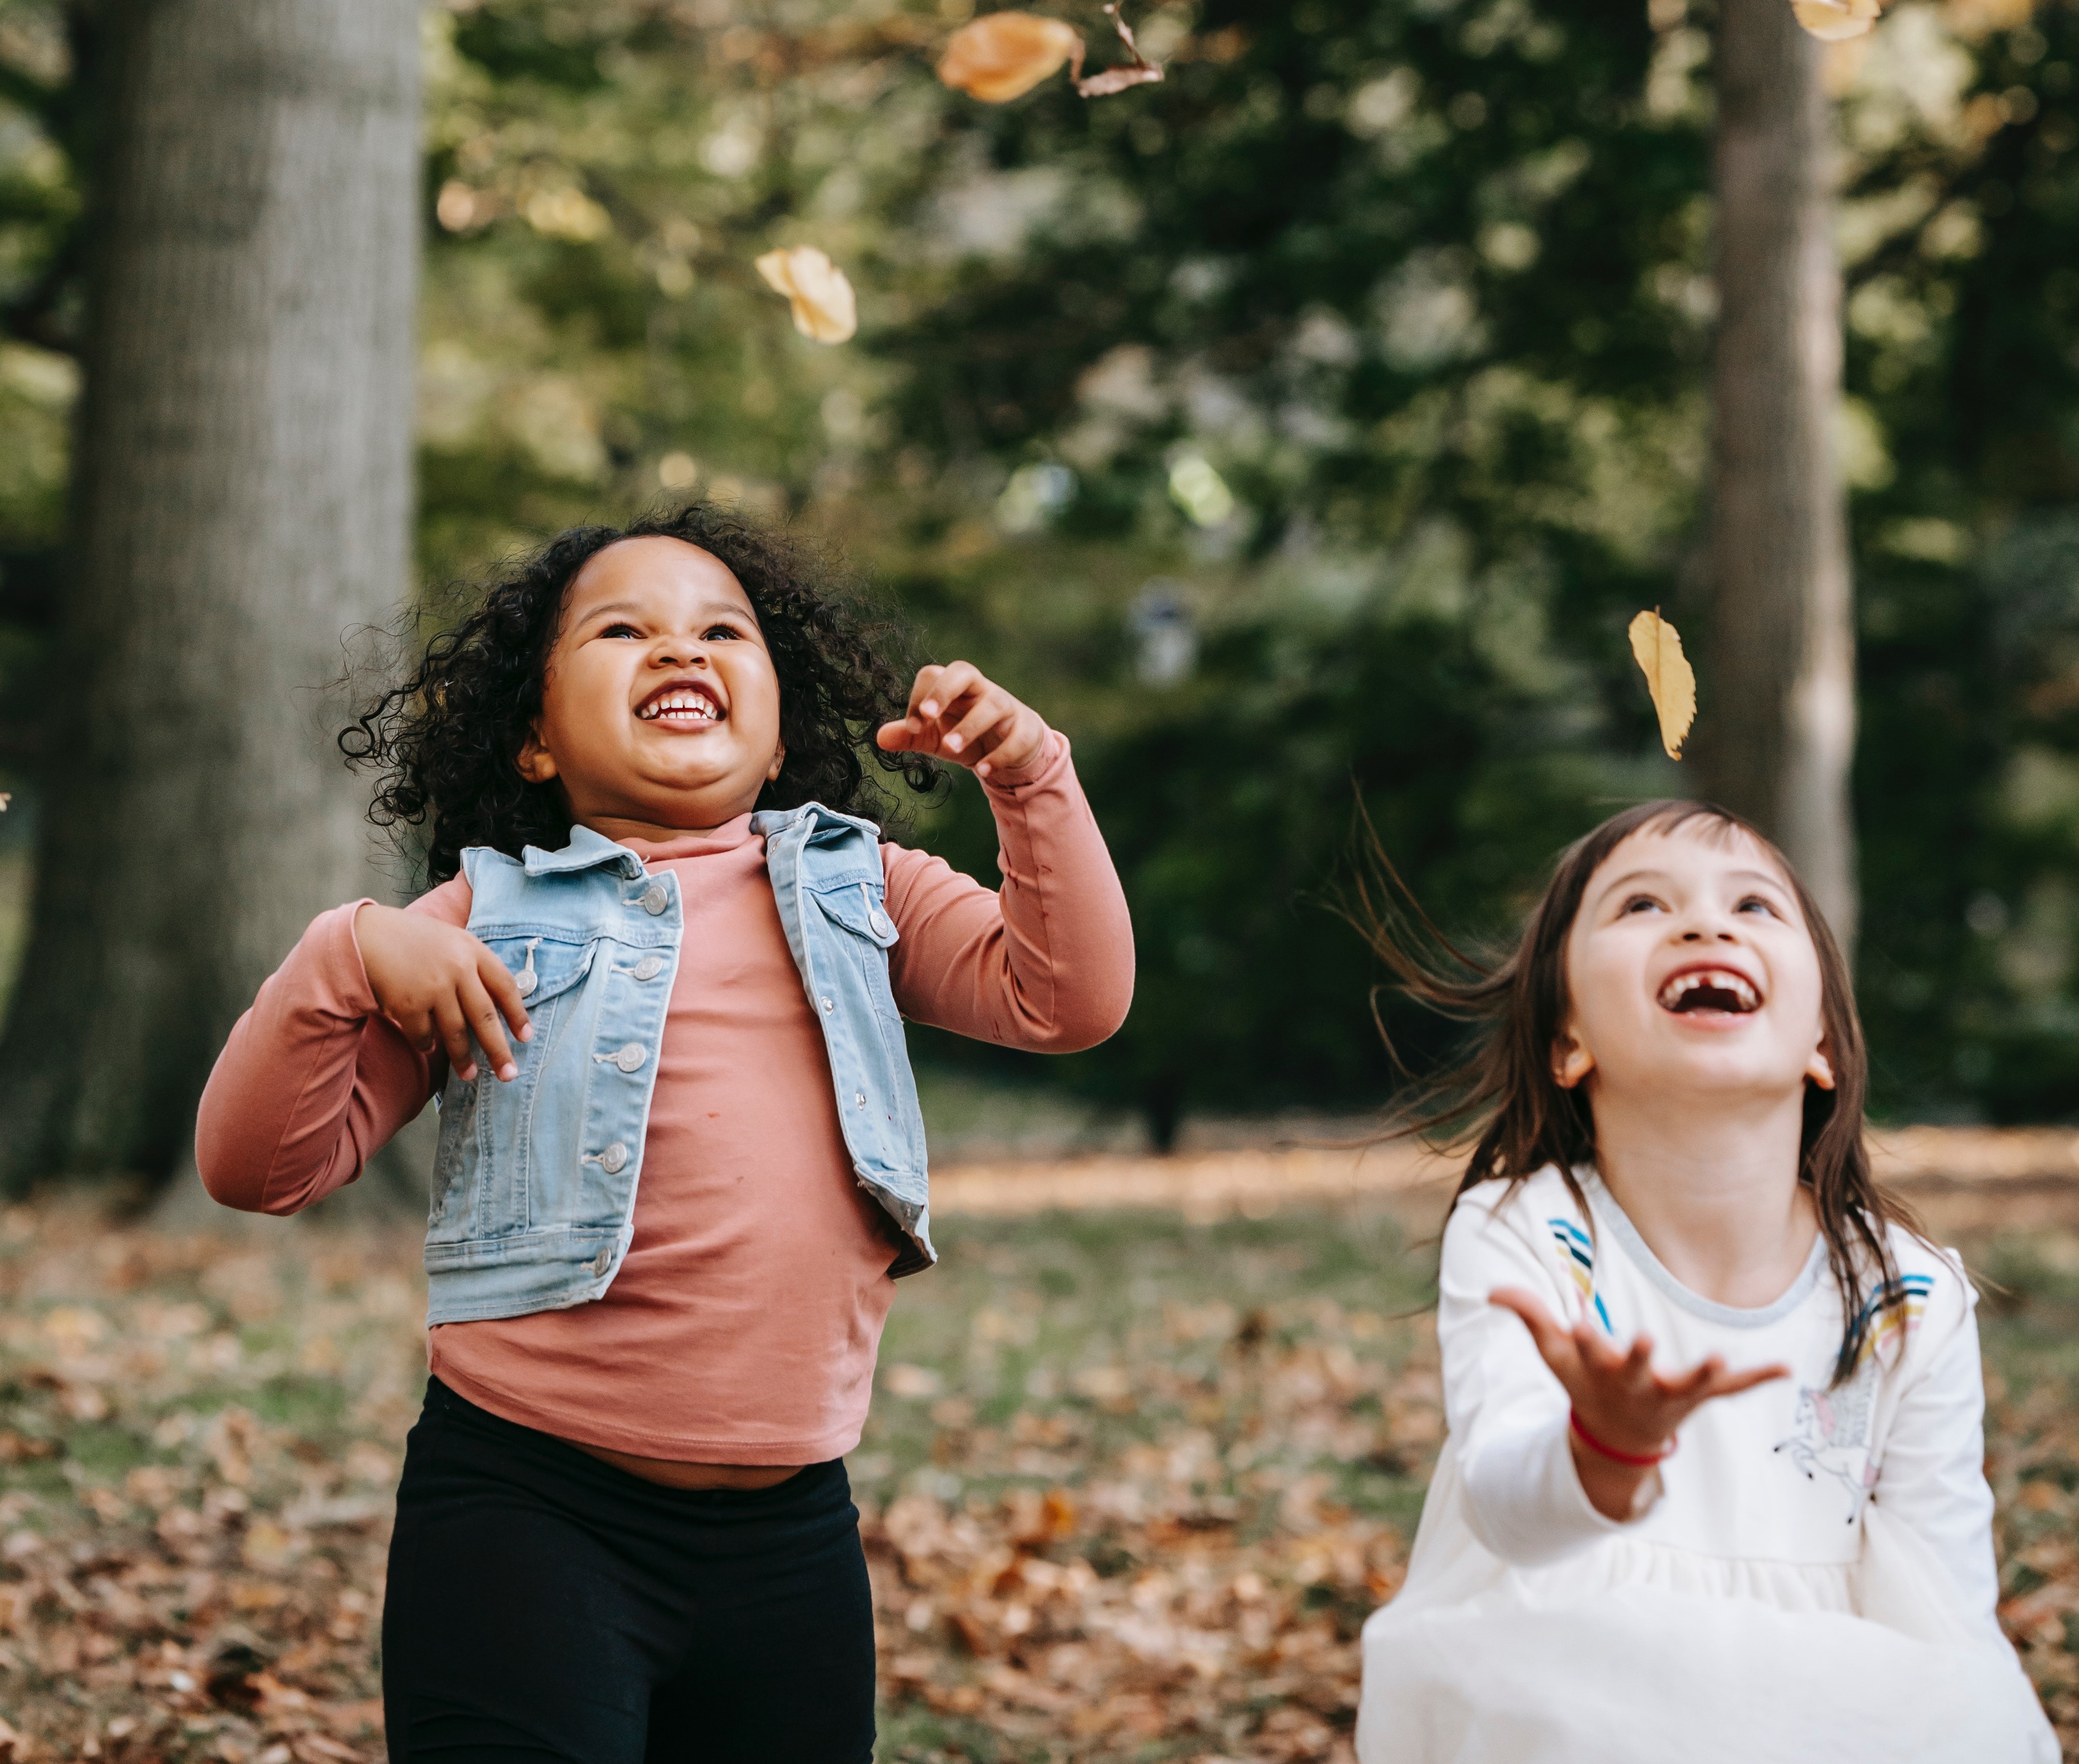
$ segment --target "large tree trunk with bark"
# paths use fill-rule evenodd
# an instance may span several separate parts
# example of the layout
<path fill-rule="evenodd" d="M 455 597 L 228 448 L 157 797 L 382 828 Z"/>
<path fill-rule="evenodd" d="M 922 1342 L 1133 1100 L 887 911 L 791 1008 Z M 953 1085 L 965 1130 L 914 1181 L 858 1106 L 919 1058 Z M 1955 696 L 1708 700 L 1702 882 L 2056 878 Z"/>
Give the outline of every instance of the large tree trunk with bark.
<path fill-rule="evenodd" d="M 111 0 L 84 402 L 78 435 L 72 575 L 59 664 L 69 717 L 48 775 L 31 942 L 0 1051 L 0 1182 L 87 1170 L 165 1177 L 188 1158 L 195 1101 L 228 1026 L 317 910 L 380 888 L 360 788 L 331 739 L 347 633 L 388 618 L 408 585 L 419 158 L 417 0 Z"/>
<path fill-rule="evenodd" d="M 1716 345 L 1711 503 L 1714 623 L 1701 759 L 1713 794 L 1763 827 L 1784 846 L 1845 943 L 1852 944 L 1857 907 L 1849 778 L 1855 734 L 1852 587 L 1835 429 L 1842 371 L 1841 280 L 1834 236 L 1834 157 L 1829 105 L 1821 82 L 1821 47 L 1798 27 L 1787 0 L 1721 0 L 1715 61 L 1717 111 L 1714 174 L 1719 324 Z"/>

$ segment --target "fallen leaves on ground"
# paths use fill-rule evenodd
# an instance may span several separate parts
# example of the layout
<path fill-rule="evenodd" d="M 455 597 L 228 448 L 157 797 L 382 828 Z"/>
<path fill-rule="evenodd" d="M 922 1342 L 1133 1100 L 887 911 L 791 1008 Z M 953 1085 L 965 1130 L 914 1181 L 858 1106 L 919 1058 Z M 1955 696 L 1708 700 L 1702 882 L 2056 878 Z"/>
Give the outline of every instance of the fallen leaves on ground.
<path fill-rule="evenodd" d="M 1441 1424 L 1432 1328 L 1416 1308 L 1429 1252 L 1372 1210 L 1350 1207 L 1207 1224 L 1150 1213 L 946 1221 L 944 1264 L 899 1298 L 868 1437 L 850 1461 L 873 1575 L 882 1675 L 883 1764 L 1348 1762 L 1358 1682 L 1358 1626 L 1398 1586 Z M 393 1486 L 424 1374 L 415 1234 L 267 1223 L 236 1239 L 168 1237 L 58 1203 L 0 1212 L 0 1759 L 305 1764 L 382 1758 L 377 1641 Z M 2079 1729 L 2079 1369 L 2068 1347 L 2079 1319 L 2079 1231 L 2064 1227 L 2010 1240 L 1988 1264 L 1989 1467 L 1999 1500 L 2004 1617 L 2068 1742 Z"/>

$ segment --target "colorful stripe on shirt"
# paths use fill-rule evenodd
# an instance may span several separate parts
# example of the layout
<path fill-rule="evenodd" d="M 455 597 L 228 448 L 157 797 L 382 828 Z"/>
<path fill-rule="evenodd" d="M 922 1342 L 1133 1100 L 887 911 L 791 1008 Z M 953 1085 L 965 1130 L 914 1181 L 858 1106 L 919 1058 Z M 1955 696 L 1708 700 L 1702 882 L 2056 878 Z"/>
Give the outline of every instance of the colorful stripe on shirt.
<path fill-rule="evenodd" d="M 1600 1296 L 1595 1289 L 1592 1240 L 1587 1232 L 1573 1222 L 1560 1216 L 1549 1218 L 1547 1222 L 1584 1305 L 1592 1305 L 1606 1333 L 1614 1335 L 1614 1328 Z"/>
<path fill-rule="evenodd" d="M 1916 1273 L 1905 1275 L 1880 1286 L 1864 1303 L 1856 1318 L 1856 1328 L 1869 1328 L 1857 1359 L 1859 1366 L 1896 1336 L 1901 1352 L 1910 1331 L 1923 1317 L 1934 1284 L 1934 1276 Z"/>

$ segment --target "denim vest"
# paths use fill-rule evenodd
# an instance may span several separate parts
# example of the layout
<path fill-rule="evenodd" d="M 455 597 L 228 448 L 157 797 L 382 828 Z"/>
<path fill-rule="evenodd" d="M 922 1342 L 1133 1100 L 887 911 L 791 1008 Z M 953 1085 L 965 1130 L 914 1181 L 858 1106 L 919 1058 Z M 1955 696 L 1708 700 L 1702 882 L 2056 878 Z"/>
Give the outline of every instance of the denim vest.
<path fill-rule="evenodd" d="M 580 826 L 559 851 L 527 847 L 521 860 L 482 846 L 462 854 L 473 898 L 468 926 L 513 972 L 533 1024 L 532 1039 L 512 1043 L 518 1076 L 502 1083 L 482 1067 L 470 1084 L 450 1074 L 443 1097 L 425 1254 L 431 1324 L 508 1317 L 586 1303 L 604 1294 L 627 1254 L 667 1011 L 680 956 L 684 918 L 676 874 L 650 875 L 634 851 Z M 921 1113 L 889 976 L 888 951 L 899 934 L 886 912 L 878 832 L 871 824 L 814 805 L 754 816 L 786 938 L 823 1035 L 844 1138 L 856 1177 L 895 1221 L 906 1239 L 891 1271 L 898 1277 L 931 1265 L 927 1160 Z"/>

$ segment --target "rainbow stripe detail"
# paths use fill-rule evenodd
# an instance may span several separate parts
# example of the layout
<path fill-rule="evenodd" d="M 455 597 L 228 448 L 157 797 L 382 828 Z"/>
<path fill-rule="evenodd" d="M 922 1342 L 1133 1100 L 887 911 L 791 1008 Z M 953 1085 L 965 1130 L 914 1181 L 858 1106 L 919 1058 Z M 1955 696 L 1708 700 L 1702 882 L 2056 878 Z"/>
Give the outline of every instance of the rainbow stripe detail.
<path fill-rule="evenodd" d="M 1874 1325 L 1864 1339 L 1857 1364 L 1860 1366 L 1896 1337 L 1901 1351 L 1911 1330 L 1923 1318 L 1935 1282 L 1931 1274 L 1908 1274 L 1881 1285 L 1864 1303 L 1855 1319 L 1858 1328 Z"/>
<path fill-rule="evenodd" d="M 1613 1326 L 1600 1296 L 1595 1289 L 1592 1240 L 1587 1232 L 1572 1221 L 1561 1217 L 1552 1217 L 1547 1222 L 1584 1305 L 1591 1306 L 1606 1333 L 1614 1336 Z"/>

